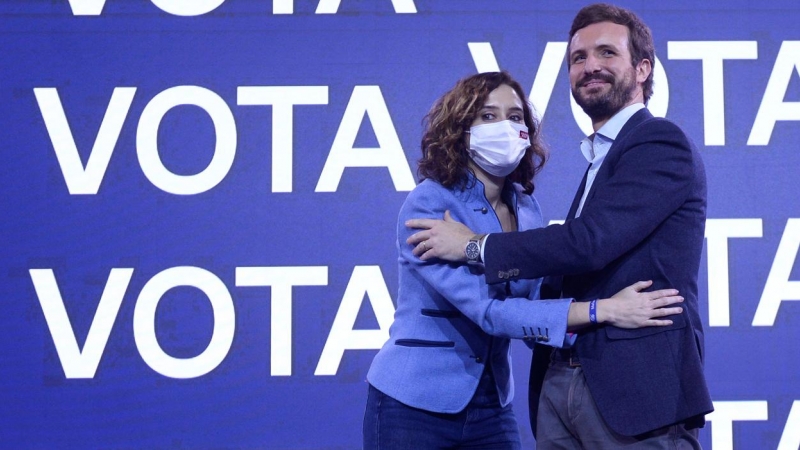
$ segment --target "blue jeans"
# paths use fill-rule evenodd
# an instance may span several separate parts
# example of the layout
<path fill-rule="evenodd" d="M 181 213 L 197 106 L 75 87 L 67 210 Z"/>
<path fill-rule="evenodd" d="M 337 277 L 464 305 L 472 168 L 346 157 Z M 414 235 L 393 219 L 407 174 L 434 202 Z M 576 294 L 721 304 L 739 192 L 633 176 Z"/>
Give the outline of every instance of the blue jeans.
<path fill-rule="evenodd" d="M 511 404 L 501 408 L 494 381 L 490 376 L 483 376 L 474 396 L 465 409 L 458 413 L 452 414 L 432 412 L 408 406 L 383 393 L 370 385 L 363 426 L 363 450 L 454 449 L 464 448 L 485 449 L 512 449 L 517 450 L 521 448 L 519 431 Z"/>

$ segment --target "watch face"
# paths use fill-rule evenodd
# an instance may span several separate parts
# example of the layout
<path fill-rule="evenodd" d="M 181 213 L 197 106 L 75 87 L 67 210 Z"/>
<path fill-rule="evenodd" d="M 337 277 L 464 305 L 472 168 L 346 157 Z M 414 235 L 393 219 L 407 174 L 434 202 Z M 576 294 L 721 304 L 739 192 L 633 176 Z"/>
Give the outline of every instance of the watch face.
<path fill-rule="evenodd" d="M 472 241 L 467 244 L 465 251 L 466 255 L 468 259 L 474 261 L 478 259 L 480 255 L 480 251 L 479 246 L 477 242 Z"/>

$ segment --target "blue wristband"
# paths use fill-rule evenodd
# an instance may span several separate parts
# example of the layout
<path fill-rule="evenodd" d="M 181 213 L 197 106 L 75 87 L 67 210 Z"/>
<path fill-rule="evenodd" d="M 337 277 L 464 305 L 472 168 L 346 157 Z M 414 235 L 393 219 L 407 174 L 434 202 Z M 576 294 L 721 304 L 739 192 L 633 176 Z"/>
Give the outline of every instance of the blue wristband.
<path fill-rule="evenodd" d="M 589 302 L 589 319 L 592 324 L 596 324 L 598 323 L 597 318 L 597 300 L 593 300 Z"/>

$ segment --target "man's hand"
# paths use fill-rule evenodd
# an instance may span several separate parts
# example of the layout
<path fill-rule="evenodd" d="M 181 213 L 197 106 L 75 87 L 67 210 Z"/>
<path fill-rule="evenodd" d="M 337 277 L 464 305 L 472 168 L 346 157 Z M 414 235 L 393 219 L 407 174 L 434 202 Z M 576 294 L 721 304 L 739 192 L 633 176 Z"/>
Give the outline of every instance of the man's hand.
<path fill-rule="evenodd" d="M 630 329 L 651 326 L 669 326 L 674 322 L 664 317 L 675 315 L 682 313 L 682 308 L 675 305 L 684 301 L 683 297 L 678 295 L 678 291 L 674 289 L 666 289 L 648 292 L 642 291 L 652 285 L 652 281 L 641 281 L 623 289 L 609 299 L 599 300 L 597 310 L 599 321 L 612 324 L 617 327 Z"/>
<path fill-rule="evenodd" d="M 405 222 L 406 227 L 423 230 L 410 236 L 406 242 L 414 246 L 413 253 L 422 260 L 437 258 L 449 261 L 466 261 L 465 248 L 469 239 L 476 234 L 463 224 L 452 219 L 448 210 L 444 215 L 444 220 L 430 219 L 412 219 Z"/>

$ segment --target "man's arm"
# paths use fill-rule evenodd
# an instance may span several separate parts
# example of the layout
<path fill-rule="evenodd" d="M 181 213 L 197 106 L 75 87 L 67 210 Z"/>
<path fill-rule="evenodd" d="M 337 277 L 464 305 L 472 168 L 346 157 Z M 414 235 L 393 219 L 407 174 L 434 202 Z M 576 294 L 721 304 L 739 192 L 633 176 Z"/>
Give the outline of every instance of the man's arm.
<path fill-rule="evenodd" d="M 431 295 L 431 288 L 488 334 L 508 338 L 529 339 L 534 334 L 532 330 L 546 330 L 548 339 L 540 342 L 553 346 L 562 346 L 567 328 L 578 329 L 594 323 L 589 317 L 589 303 L 575 303 L 570 299 L 538 300 L 538 291 L 531 292 L 528 298 L 507 297 L 502 300 L 490 297 L 479 266 L 464 264 L 448 264 L 443 261 L 423 261 L 412 254 L 412 247 L 400 244 L 399 249 L 402 269 L 413 274 L 413 279 L 425 280 L 424 286 L 413 283 L 401 285 L 401 289 L 407 295 L 415 295 L 414 289 L 424 289 L 418 295 Z M 664 316 L 680 314 L 680 307 L 674 305 L 684 300 L 672 289 L 644 292 L 653 282 L 643 281 L 624 289 L 609 299 L 598 299 L 596 323 L 605 323 L 624 328 L 637 328 L 645 326 L 667 326 L 673 322 Z M 431 217 L 441 213 L 444 202 L 429 192 L 425 195 L 418 195 L 415 191 L 401 208 L 397 239 L 401 242 L 412 232 L 403 223 L 409 217 Z"/>
<path fill-rule="evenodd" d="M 634 131 L 624 152 L 615 160 L 607 160 L 601 170 L 612 170 L 612 174 L 600 186 L 585 206 L 580 217 L 561 225 L 552 225 L 545 228 L 520 232 L 494 234 L 486 241 L 485 260 L 487 281 L 494 282 L 519 278 L 537 278 L 542 276 L 578 273 L 599 269 L 628 251 L 640 242 L 683 204 L 690 192 L 696 176 L 691 145 L 681 130 L 671 122 L 655 119 L 644 124 L 646 131 Z M 408 220 L 407 227 L 425 228 L 408 238 L 407 243 L 415 245 L 414 252 L 424 260 L 438 258 L 453 261 L 464 261 L 464 247 L 474 233 L 463 225 L 446 218 L 446 220 Z"/>
<path fill-rule="evenodd" d="M 487 281 L 494 282 L 518 278 L 535 278 L 546 275 L 565 275 L 590 272 L 601 269 L 641 243 L 667 220 L 690 220 L 690 212 L 678 213 L 690 197 L 703 173 L 698 171 L 691 143 L 677 126 L 666 120 L 652 118 L 623 138 L 621 152 L 609 154 L 580 216 L 561 225 L 553 225 L 540 229 L 516 233 L 493 234 L 484 249 Z"/>
<path fill-rule="evenodd" d="M 538 284 L 530 283 L 535 291 L 529 293 L 530 298 L 512 297 L 501 300 L 492 298 L 481 272 L 481 267 L 464 263 L 452 264 L 440 259 L 429 258 L 426 262 L 415 255 L 411 246 L 404 244 L 413 230 L 405 226 L 407 219 L 414 217 L 441 217 L 446 207 L 452 209 L 457 218 L 469 213 L 442 188 L 431 185 L 421 185 L 410 194 L 400 211 L 397 233 L 401 272 L 401 293 L 408 296 L 434 296 L 445 300 L 488 334 L 506 338 L 529 339 L 534 330 L 547 330 L 548 340 L 541 343 L 557 346 L 563 342 L 569 320 L 570 299 L 543 301 L 534 301 L 538 296 Z M 447 212 L 447 223 L 456 223 Z M 588 322 L 588 311 L 584 320 Z M 423 221 L 436 219 L 417 219 Z M 459 223 L 459 227 L 468 228 Z M 580 320 L 579 316 L 572 320 Z"/>

